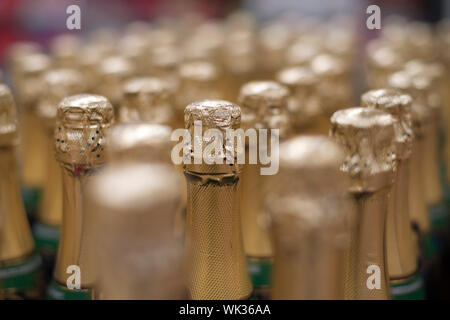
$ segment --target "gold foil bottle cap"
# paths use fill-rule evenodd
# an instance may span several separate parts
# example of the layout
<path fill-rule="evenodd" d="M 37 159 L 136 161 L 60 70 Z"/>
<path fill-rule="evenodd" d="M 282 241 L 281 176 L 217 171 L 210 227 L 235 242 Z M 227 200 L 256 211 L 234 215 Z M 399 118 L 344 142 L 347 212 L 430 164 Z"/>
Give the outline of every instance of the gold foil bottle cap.
<path fill-rule="evenodd" d="M 18 125 L 17 112 L 13 97 L 11 92 L 9 88 L 4 84 L 0 84 L 0 147 L 14 145 L 18 143 Z"/>
<path fill-rule="evenodd" d="M 244 129 L 253 128 L 260 129 L 264 128 L 267 129 L 271 128 L 280 129 L 280 136 L 285 137 L 289 131 L 289 121 L 287 112 L 289 91 L 285 86 L 273 81 L 253 81 L 247 83 L 242 86 L 239 94 L 238 101 L 242 108 L 242 124 Z"/>
<path fill-rule="evenodd" d="M 98 68 L 99 80 L 99 85 L 97 89 L 98 93 L 107 97 L 110 99 L 112 104 L 117 107 L 120 102 L 122 94 L 122 86 L 124 82 L 133 75 L 134 71 L 134 67 L 130 61 L 123 57 L 119 56 L 114 56 L 107 58 L 101 62 Z"/>
<path fill-rule="evenodd" d="M 217 81 L 218 75 L 218 71 L 214 64 L 209 62 L 201 61 L 197 61 L 195 62 L 191 62 L 183 63 L 179 68 L 179 75 L 181 80 L 197 82 L 202 83 L 214 81 Z"/>
<path fill-rule="evenodd" d="M 241 111 L 240 107 L 230 102 L 222 100 L 201 100 L 189 104 L 185 109 L 185 126 L 192 138 L 191 145 L 191 151 L 187 154 L 182 155 L 184 159 L 191 158 L 191 164 L 185 164 L 185 170 L 200 173 L 218 173 L 216 174 L 227 173 L 233 174 L 240 169 L 235 160 L 233 165 L 229 165 L 224 160 L 222 164 L 209 164 L 202 158 L 202 164 L 197 164 L 195 160 L 196 151 L 201 158 L 206 146 L 203 136 L 208 129 L 216 129 L 221 131 L 223 141 L 216 142 L 221 145 L 225 145 L 226 133 L 227 129 L 239 129 L 241 120 Z M 235 142 L 233 155 L 236 159 L 238 145 Z M 214 162 L 214 155 L 210 154 L 210 156 Z M 201 138 L 197 135 L 201 133 Z M 222 158 L 226 158 L 225 153 Z M 201 132 L 199 129 L 201 123 Z M 222 151 L 226 153 L 230 151 Z"/>
<path fill-rule="evenodd" d="M 392 184 L 394 170 L 396 157 L 395 150 L 395 134 L 394 125 L 396 121 L 391 115 L 377 109 L 357 107 L 336 111 L 331 118 L 331 126 L 330 135 L 338 142 L 344 146 L 347 154 L 341 170 L 348 173 L 353 180 L 353 184 L 350 190 L 356 193 L 376 191 Z"/>
<path fill-rule="evenodd" d="M 322 112 L 315 86 L 317 85 L 318 79 L 309 67 L 296 67 L 289 67 L 281 70 L 276 77 L 279 82 L 289 88 L 291 93 L 288 104 L 289 113 L 292 118 L 290 119 L 296 127 L 301 127 L 311 122 L 312 118 L 319 116 Z"/>
<path fill-rule="evenodd" d="M 37 107 L 37 112 L 48 129 L 53 130 L 57 114 L 58 105 L 63 98 L 76 94 L 82 93 L 86 88 L 83 76 L 79 71 L 72 69 L 55 69 L 47 72 L 42 76 L 43 92 L 42 97 Z"/>
<path fill-rule="evenodd" d="M 78 56 L 80 52 L 81 48 L 81 39 L 77 36 L 73 34 L 62 34 L 52 39 L 50 46 L 50 51 L 55 62 L 58 67 L 71 68 L 76 68 L 78 65 Z"/>
<path fill-rule="evenodd" d="M 288 24 L 283 21 L 277 21 L 262 28 L 259 34 L 258 44 L 261 52 L 260 61 L 262 68 L 270 72 L 280 69 L 284 63 L 284 56 L 287 49 L 292 41 L 293 33 Z"/>
<path fill-rule="evenodd" d="M 24 105 L 27 107 L 33 107 L 40 95 L 41 85 L 41 75 L 50 68 L 51 64 L 50 58 L 43 54 L 37 53 L 24 56 L 24 57 L 19 60 L 17 84 L 17 94 L 20 104 Z"/>
<path fill-rule="evenodd" d="M 431 111 L 428 106 L 427 102 L 427 90 L 429 90 L 432 83 L 430 77 L 425 77 L 422 75 L 414 75 L 409 72 L 402 70 L 391 75 L 388 79 L 389 86 L 395 89 L 401 90 L 409 94 L 412 98 L 412 115 L 413 127 L 415 136 L 420 137 L 423 135 L 422 128 L 423 124 L 429 120 L 431 116 Z"/>
<path fill-rule="evenodd" d="M 181 299 L 185 297 L 185 293 L 182 269 L 182 251 L 179 243 L 173 240 L 172 235 L 174 216 L 181 201 L 178 173 L 169 165 L 157 164 L 128 163 L 107 167 L 101 174 L 94 176 L 88 185 L 86 195 L 91 206 L 95 231 L 99 229 L 104 231 L 94 235 L 94 255 L 90 257 L 100 271 L 97 276 L 98 289 L 103 299 Z"/>
<path fill-rule="evenodd" d="M 114 112 L 111 104 L 105 97 L 97 95 L 85 94 L 81 94 L 64 98 L 58 106 L 57 121 L 55 129 L 55 154 L 57 161 L 76 174 L 78 174 L 85 169 L 90 169 L 103 164 L 105 157 L 104 148 L 105 142 L 104 133 L 105 129 L 109 128 L 113 122 L 114 118 Z"/>
<path fill-rule="evenodd" d="M 124 122 L 143 121 L 162 124 L 169 124 L 173 119 L 173 112 L 172 108 L 173 98 L 172 88 L 168 82 L 160 78 L 152 77 L 143 77 L 141 78 L 133 78 L 127 81 L 123 86 L 123 97 L 119 112 L 120 121 Z"/>
<path fill-rule="evenodd" d="M 380 89 L 369 91 L 362 95 L 361 100 L 361 105 L 365 107 L 379 109 L 392 115 L 397 121 L 394 126 L 396 134 L 396 155 L 398 159 L 407 159 L 410 157 L 412 150 L 413 133 L 412 129 L 411 108 L 412 98 L 408 94 L 404 94 L 394 89 Z"/>
<path fill-rule="evenodd" d="M 142 123 L 125 123 L 113 126 L 107 135 L 108 139 L 108 145 L 109 159 L 113 162 L 138 161 L 147 162 L 158 162 L 169 163 L 171 150 L 173 145 L 170 139 L 172 131 L 170 127 L 158 124 Z"/>
<path fill-rule="evenodd" d="M 325 77 L 332 77 L 342 75 L 345 71 L 345 66 L 341 59 L 327 54 L 323 54 L 314 58 L 311 63 L 311 68 L 318 76 Z"/>
<path fill-rule="evenodd" d="M 184 41 L 183 48 L 184 50 L 183 55 L 184 61 L 204 61 L 215 62 L 219 60 L 222 47 L 223 47 L 225 35 L 221 24 L 213 21 L 214 22 L 206 22 L 202 23 L 194 29 L 193 34 Z"/>
<path fill-rule="evenodd" d="M 317 56 L 320 52 L 319 48 L 313 43 L 305 42 L 300 40 L 292 44 L 287 50 L 285 56 L 287 66 L 302 66 L 309 65 L 316 55 Z"/>

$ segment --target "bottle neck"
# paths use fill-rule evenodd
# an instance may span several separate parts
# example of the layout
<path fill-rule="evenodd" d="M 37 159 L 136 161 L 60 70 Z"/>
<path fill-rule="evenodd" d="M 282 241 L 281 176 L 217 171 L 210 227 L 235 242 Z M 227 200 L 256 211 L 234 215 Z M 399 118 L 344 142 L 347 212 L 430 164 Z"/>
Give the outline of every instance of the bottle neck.
<path fill-rule="evenodd" d="M 417 253 L 415 249 L 411 226 L 410 225 L 409 202 L 409 159 L 404 159 L 398 162 L 397 175 L 389 201 L 386 228 L 386 244 L 389 275 L 392 280 L 400 279 L 409 277 L 417 271 Z"/>
<path fill-rule="evenodd" d="M 389 299 L 389 294 L 388 275 L 386 262 L 385 241 L 385 231 L 388 202 L 388 197 L 390 190 L 390 186 L 387 186 L 382 189 L 369 193 L 355 194 L 357 208 L 354 227 L 351 236 L 349 274 L 350 282 L 349 280 L 350 290 L 346 293 L 353 296 L 347 298 L 360 299 Z"/>
<path fill-rule="evenodd" d="M 66 282 L 71 273 L 67 273 L 67 268 L 72 265 L 80 267 L 81 275 L 81 289 L 91 288 L 93 282 L 92 278 L 93 274 L 87 262 L 88 252 L 87 253 L 88 234 L 86 230 L 90 221 L 88 216 L 85 215 L 84 198 L 84 189 L 94 169 L 81 171 L 75 170 L 75 172 L 62 166 L 63 196 L 63 218 L 60 233 L 60 237 L 54 273 L 55 280 L 61 285 L 66 286 Z"/>
<path fill-rule="evenodd" d="M 218 175 L 209 176 L 205 174 L 194 174 L 186 170 L 185 174 L 187 179 L 187 206 L 186 229 L 185 262 L 189 269 L 188 274 L 188 289 L 192 299 L 246 299 L 250 297 L 252 288 L 247 272 L 245 255 L 243 246 L 239 208 L 239 194 L 240 190 L 239 173 L 232 179 L 227 174 L 222 178 Z"/>
<path fill-rule="evenodd" d="M 19 260 L 24 258 L 34 250 L 34 243 L 23 205 L 21 199 L 15 147 L 0 147 L 0 264 L 6 264 L 20 262 Z"/>

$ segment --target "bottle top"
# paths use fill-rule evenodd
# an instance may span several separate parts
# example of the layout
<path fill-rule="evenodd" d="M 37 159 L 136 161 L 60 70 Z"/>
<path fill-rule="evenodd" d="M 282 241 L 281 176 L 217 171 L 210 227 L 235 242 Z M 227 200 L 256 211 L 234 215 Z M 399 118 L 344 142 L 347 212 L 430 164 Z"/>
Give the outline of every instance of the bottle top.
<path fill-rule="evenodd" d="M 398 159 L 406 159 L 410 157 L 412 149 L 413 134 L 411 116 L 411 108 L 412 98 L 408 94 L 404 94 L 394 89 L 380 89 L 369 91 L 362 95 L 361 100 L 361 105 L 363 106 L 382 110 L 392 115 L 397 121 L 395 125 L 396 139 L 396 154 Z"/>
<path fill-rule="evenodd" d="M 142 77 L 140 78 L 133 78 L 125 82 L 123 86 L 123 97 L 119 113 L 120 121 L 124 122 L 141 121 L 164 124 L 168 124 L 172 121 L 173 117 L 172 103 L 173 95 L 172 89 L 169 83 L 161 78 L 151 77 Z"/>
<path fill-rule="evenodd" d="M 290 114 L 293 119 L 291 119 L 297 127 L 306 125 L 310 122 L 312 118 L 319 116 L 322 112 L 320 105 L 316 87 L 318 80 L 316 76 L 309 67 L 289 67 L 281 70 L 277 75 L 277 80 L 282 84 L 290 88 L 291 94 L 288 104 L 288 109 Z"/>
<path fill-rule="evenodd" d="M 203 61 L 195 61 L 193 62 L 186 62 L 180 65 L 179 70 L 179 75 L 181 80 L 191 81 L 203 83 L 206 82 L 217 81 L 218 75 L 218 71 L 214 64 L 209 62 Z"/>
<path fill-rule="evenodd" d="M 169 163 L 172 144 L 170 139 L 172 131 L 170 127 L 164 125 L 145 123 L 125 123 L 116 125 L 109 130 L 108 137 L 108 149 L 109 157 L 112 162 L 138 161 L 149 162 L 158 162 Z"/>
<path fill-rule="evenodd" d="M 105 142 L 104 133 L 105 129 L 109 128 L 114 120 L 114 112 L 112 106 L 107 98 L 98 95 L 84 94 L 72 96 L 64 98 L 58 106 L 57 119 L 55 130 L 55 152 L 56 159 L 76 174 L 82 173 L 83 169 L 90 169 L 103 164 L 105 158 L 104 149 Z"/>
<path fill-rule="evenodd" d="M 316 44 L 302 41 L 297 41 L 292 44 L 287 50 L 285 54 L 286 64 L 289 66 L 304 66 L 309 65 L 316 55 L 317 56 L 320 52 L 320 50 Z"/>
<path fill-rule="evenodd" d="M 247 83 L 242 86 L 239 94 L 238 101 L 242 108 L 242 125 L 244 129 L 250 128 L 254 128 L 258 129 L 263 128 L 271 128 L 280 129 L 280 136 L 285 136 L 289 130 L 289 119 L 287 113 L 289 91 L 285 86 L 273 81 L 253 81 Z"/>
<path fill-rule="evenodd" d="M 348 173 L 354 182 L 349 191 L 356 193 L 369 192 L 374 192 L 387 186 L 392 184 L 396 158 L 395 149 L 395 136 L 394 125 L 396 121 L 391 115 L 377 109 L 357 107 L 336 111 L 331 118 L 331 126 L 330 135 L 338 142 L 343 145 L 346 151 L 346 158 L 340 169 Z"/>
<path fill-rule="evenodd" d="M 157 164 L 132 163 L 128 164 L 120 164 L 112 165 L 107 168 L 99 175 L 92 180 L 88 188 L 90 196 L 96 203 L 109 212 L 115 212 L 120 213 L 120 216 L 116 216 L 117 221 L 129 218 L 129 214 L 134 211 L 144 212 L 148 212 L 152 210 L 156 214 L 160 212 L 161 206 L 166 206 L 172 208 L 174 213 L 181 198 L 181 192 L 179 186 L 179 178 L 177 173 L 169 164 Z"/>
<path fill-rule="evenodd" d="M 57 114 L 58 105 L 63 98 L 77 94 L 82 93 L 86 88 L 83 76 L 79 71 L 72 69 L 54 69 L 49 71 L 44 74 L 41 81 L 43 88 L 40 101 L 37 107 L 37 112 L 45 124 L 49 129 L 53 130 Z"/>
<path fill-rule="evenodd" d="M 189 104 L 185 109 L 185 128 L 189 131 L 191 139 L 191 150 L 187 152 L 183 149 L 183 160 L 194 158 L 193 163 L 185 165 L 185 169 L 191 172 L 203 173 L 226 174 L 235 174 L 239 167 L 234 160 L 234 165 L 227 164 L 225 160 L 229 152 L 233 152 L 234 159 L 236 159 L 238 151 L 242 151 L 236 143 L 233 144 L 234 151 L 223 149 L 219 151 L 219 155 L 213 154 L 212 149 L 205 160 L 204 157 L 204 151 L 206 148 L 204 141 L 211 141 L 213 137 L 202 137 L 208 129 L 220 130 L 222 141 L 214 141 L 214 145 L 227 148 L 229 144 L 226 144 L 227 133 L 228 129 L 239 129 L 241 120 L 241 111 L 240 107 L 230 102 L 222 100 L 201 100 Z M 222 163 L 217 163 L 216 155 L 222 160 Z M 196 157 L 200 157 L 201 163 L 196 163 Z M 201 131 L 199 131 L 199 124 L 201 124 Z M 202 134 L 201 138 L 197 134 Z"/>
<path fill-rule="evenodd" d="M 9 88 L 4 84 L 0 84 L 0 146 L 14 145 L 18 143 L 18 125 L 17 112 L 13 97 L 11 92 Z"/>
<path fill-rule="evenodd" d="M 417 137 L 421 137 L 423 135 L 422 128 L 423 125 L 430 120 L 432 113 L 429 107 L 428 100 L 428 93 L 432 85 L 432 78 L 423 74 L 414 74 L 405 70 L 401 70 L 391 75 L 388 79 L 388 83 L 390 87 L 406 92 L 412 97 L 412 104 L 411 111 L 414 132 Z"/>
<path fill-rule="evenodd" d="M 50 51 L 54 60 L 56 65 L 60 67 L 69 68 L 76 68 L 78 65 L 79 53 L 81 49 L 81 41 L 79 37 L 73 34 L 62 34 L 52 39 L 50 46 Z"/>
<path fill-rule="evenodd" d="M 268 206 L 274 224 L 284 224 L 283 242 L 287 245 L 291 245 L 301 237 L 305 237 L 308 232 L 327 230 L 322 236 L 332 240 L 333 245 L 337 245 L 338 237 L 347 232 L 346 225 L 349 220 L 349 214 L 353 207 L 348 192 L 350 181 L 348 175 L 341 171 L 340 167 L 345 158 L 345 152 L 343 147 L 326 136 L 302 136 L 287 140 L 280 145 L 280 168 L 273 194 L 269 197 Z"/>

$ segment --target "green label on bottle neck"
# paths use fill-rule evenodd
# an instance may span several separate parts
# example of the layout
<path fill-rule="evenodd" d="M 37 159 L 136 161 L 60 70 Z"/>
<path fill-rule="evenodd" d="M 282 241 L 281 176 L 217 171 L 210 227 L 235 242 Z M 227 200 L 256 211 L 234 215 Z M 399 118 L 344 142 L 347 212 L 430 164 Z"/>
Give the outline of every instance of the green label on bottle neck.
<path fill-rule="evenodd" d="M 32 252 L 23 262 L 17 264 L 6 266 L 0 266 L 0 289 L 30 290 L 36 287 L 37 283 L 38 271 L 42 263 L 40 255 L 36 252 Z"/>
<path fill-rule="evenodd" d="M 418 274 L 406 280 L 402 281 L 391 281 L 390 286 L 391 299 L 395 300 L 423 300 L 425 297 L 425 293 L 424 288 L 423 281 L 422 277 Z"/>
<path fill-rule="evenodd" d="M 442 230 L 447 227 L 449 220 L 448 212 L 446 203 L 445 202 L 441 202 L 441 203 L 430 206 L 428 209 L 429 214 L 430 218 L 431 227 L 433 231 L 437 231 Z"/>
<path fill-rule="evenodd" d="M 43 250 L 55 253 L 57 249 L 58 245 L 59 237 L 60 231 L 59 233 L 59 228 L 52 226 L 39 222 L 37 222 L 33 227 L 33 231 L 35 239 L 36 245 L 39 250 Z"/>
<path fill-rule="evenodd" d="M 41 197 L 41 189 L 37 188 L 33 188 L 23 187 L 21 189 L 21 193 L 25 208 L 27 213 L 34 212 L 37 210 Z"/>
<path fill-rule="evenodd" d="M 253 258 L 247 257 L 247 268 L 251 278 L 253 285 L 255 289 L 263 287 L 269 287 L 271 282 L 272 263 L 270 259 L 262 258 Z"/>
<path fill-rule="evenodd" d="M 53 280 L 52 280 L 47 290 L 47 299 L 50 300 L 92 300 L 92 289 L 70 289 L 64 286 L 60 285 Z"/>

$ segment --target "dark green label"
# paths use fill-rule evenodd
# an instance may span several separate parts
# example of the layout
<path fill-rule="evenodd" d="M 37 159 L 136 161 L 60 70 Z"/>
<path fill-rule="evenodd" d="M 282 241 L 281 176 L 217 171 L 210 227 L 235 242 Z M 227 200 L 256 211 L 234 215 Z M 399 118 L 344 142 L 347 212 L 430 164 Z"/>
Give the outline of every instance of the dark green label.
<path fill-rule="evenodd" d="M 18 264 L 8 266 L 0 267 L 0 289 L 30 290 L 36 287 L 38 274 L 39 269 L 41 265 L 41 259 L 40 255 L 36 252 L 34 252 L 24 261 Z"/>
<path fill-rule="evenodd" d="M 37 188 L 32 188 L 22 187 L 21 190 L 22 198 L 27 212 L 34 212 L 37 210 L 41 197 L 41 189 Z"/>
<path fill-rule="evenodd" d="M 37 222 L 33 227 L 33 232 L 36 244 L 38 249 L 52 252 L 56 252 L 58 246 L 59 236 L 59 228 L 48 225 L 43 223 Z"/>
<path fill-rule="evenodd" d="M 436 230 L 436 231 L 443 230 L 448 224 L 448 212 L 446 203 L 443 202 L 429 207 L 428 210 L 430 218 L 431 227 L 433 231 Z"/>
<path fill-rule="evenodd" d="M 52 280 L 47 290 L 47 299 L 50 300 L 92 300 L 92 290 L 88 289 L 70 289 L 64 286 L 59 285 L 53 280 Z"/>
<path fill-rule="evenodd" d="M 422 277 L 419 275 L 417 275 L 405 281 L 396 281 L 390 283 L 390 288 L 391 298 L 394 300 L 424 300 L 425 296 L 423 281 Z"/>
<path fill-rule="evenodd" d="M 251 278 L 254 288 L 269 287 L 271 282 L 272 263 L 270 259 L 252 258 L 247 258 L 247 268 Z"/>
<path fill-rule="evenodd" d="M 436 237 L 430 232 L 429 232 L 423 235 L 423 245 L 424 259 L 427 260 L 433 260 L 436 255 L 438 251 L 438 244 L 436 240 Z"/>

